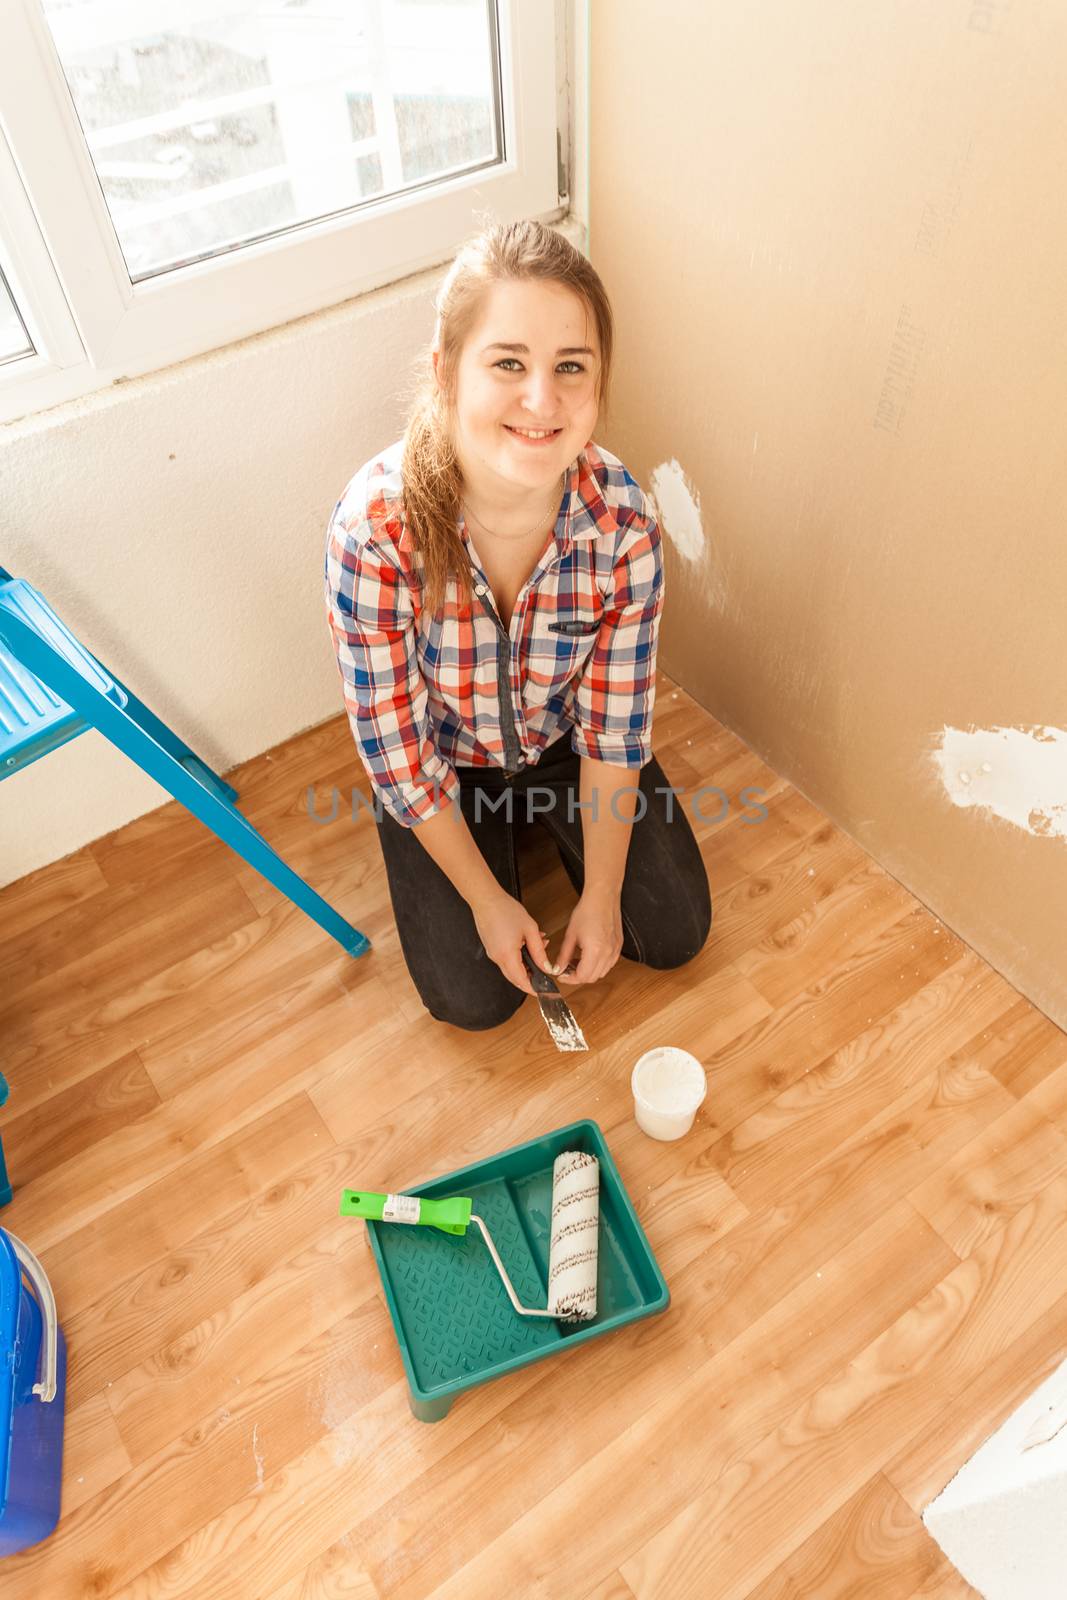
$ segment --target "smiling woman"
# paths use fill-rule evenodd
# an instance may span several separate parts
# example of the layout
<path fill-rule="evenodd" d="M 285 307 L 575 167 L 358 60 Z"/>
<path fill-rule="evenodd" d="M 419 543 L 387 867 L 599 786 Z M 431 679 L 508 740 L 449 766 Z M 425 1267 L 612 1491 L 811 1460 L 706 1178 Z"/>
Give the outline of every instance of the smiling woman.
<path fill-rule="evenodd" d="M 436 328 L 404 437 L 357 471 L 333 512 L 326 553 L 326 602 L 353 735 L 383 809 L 379 831 L 400 940 L 413 980 L 431 1015 L 460 1026 L 481 1029 L 505 1021 L 532 991 L 522 951 L 565 983 L 597 982 L 623 956 L 656 967 L 678 966 L 701 950 L 711 925 L 707 876 L 687 819 L 667 805 L 671 788 L 651 749 L 656 647 L 664 596 L 660 530 L 644 494 L 620 460 L 591 440 L 610 377 L 614 325 L 605 289 L 590 263 L 562 237 L 538 222 L 490 227 L 461 250 L 438 292 Z M 579 895 L 554 964 L 541 932 L 521 903 L 512 801 L 535 790 L 553 800 L 536 808 Z"/>

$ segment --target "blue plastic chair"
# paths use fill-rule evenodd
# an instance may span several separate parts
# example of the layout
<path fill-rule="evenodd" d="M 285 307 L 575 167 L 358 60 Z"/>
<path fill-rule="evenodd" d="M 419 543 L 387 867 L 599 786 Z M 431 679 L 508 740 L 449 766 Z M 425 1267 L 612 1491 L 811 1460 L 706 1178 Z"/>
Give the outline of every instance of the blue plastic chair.
<path fill-rule="evenodd" d="M 37 590 L 0 567 L 0 779 L 6 778 L 94 726 L 339 943 L 351 956 L 358 957 L 371 948 L 368 938 L 352 926 L 281 859 L 235 805 L 237 791 L 212 770 L 71 634 Z"/>
<path fill-rule="evenodd" d="M 6 1205 L 12 1198 L 12 1190 L 6 1169 L 3 1150 L 2 1137 L 0 1137 L 0 1206 Z M 0 1108 L 6 1102 L 8 1095 L 8 1086 L 2 1074 L 0 1074 Z"/>

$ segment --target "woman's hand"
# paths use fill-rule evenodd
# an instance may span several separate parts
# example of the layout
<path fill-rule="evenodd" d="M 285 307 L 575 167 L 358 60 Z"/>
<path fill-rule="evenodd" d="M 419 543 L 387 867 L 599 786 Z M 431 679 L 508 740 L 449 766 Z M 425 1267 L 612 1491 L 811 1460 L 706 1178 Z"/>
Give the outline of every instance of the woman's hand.
<path fill-rule="evenodd" d="M 592 983 L 604 976 L 616 963 L 621 952 L 623 937 L 619 892 L 593 891 L 587 887 L 576 905 L 569 921 L 554 974 L 560 984 Z M 576 964 L 576 970 L 571 975 L 564 969 Z"/>
<path fill-rule="evenodd" d="M 535 993 L 523 962 L 522 951 L 524 945 L 528 948 L 535 963 L 546 972 L 553 971 L 545 948 L 544 935 L 519 901 L 501 889 L 498 894 L 472 905 L 477 932 L 488 955 L 512 984 L 531 995 Z"/>

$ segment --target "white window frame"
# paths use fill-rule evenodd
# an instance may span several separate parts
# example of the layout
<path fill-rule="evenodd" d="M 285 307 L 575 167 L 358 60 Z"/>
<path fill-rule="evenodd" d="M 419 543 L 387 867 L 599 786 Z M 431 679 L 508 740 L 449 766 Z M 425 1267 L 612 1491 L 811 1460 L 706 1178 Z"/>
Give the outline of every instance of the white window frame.
<path fill-rule="evenodd" d="M 475 227 L 475 213 L 487 212 L 503 220 L 562 215 L 557 156 L 557 37 L 560 7 L 544 0 L 496 0 L 504 160 L 453 179 L 429 180 L 410 189 L 136 283 L 131 282 L 39 0 L 0 0 L 0 256 L 37 354 L 0 365 L 0 422 L 175 363 L 339 302 L 447 260 Z"/>

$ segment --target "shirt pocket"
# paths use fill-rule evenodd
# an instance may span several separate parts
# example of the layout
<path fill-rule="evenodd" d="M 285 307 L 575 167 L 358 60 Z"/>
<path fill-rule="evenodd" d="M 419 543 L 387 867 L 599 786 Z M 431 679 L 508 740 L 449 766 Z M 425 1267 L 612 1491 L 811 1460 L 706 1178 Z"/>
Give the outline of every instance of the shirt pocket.
<path fill-rule="evenodd" d="M 561 638 L 581 638 L 598 633 L 601 625 L 601 617 L 590 617 L 577 616 L 565 619 L 560 619 L 547 625 L 547 631 Z"/>
<path fill-rule="evenodd" d="M 602 613 L 581 609 L 555 618 L 545 626 L 529 664 L 531 680 L 549 694 L 560 692 L 581 675 L 587 661 L 592 653 L 601 629 Z"/>

